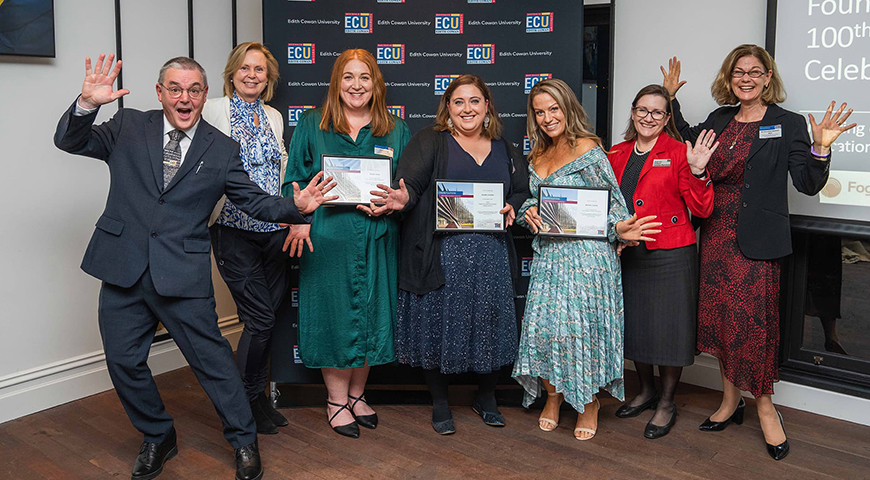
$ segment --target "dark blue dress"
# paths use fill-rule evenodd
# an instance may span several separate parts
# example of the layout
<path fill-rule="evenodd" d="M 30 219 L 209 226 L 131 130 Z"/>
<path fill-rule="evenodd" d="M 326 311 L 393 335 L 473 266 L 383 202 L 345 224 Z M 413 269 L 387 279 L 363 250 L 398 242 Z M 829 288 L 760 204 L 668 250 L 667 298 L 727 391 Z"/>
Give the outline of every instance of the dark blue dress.
<path fill-rule="evenodd" d="M 518 335 L 506 235 L 502 233 L 452 233 L 441 236 L 441 264 L 445 278 L 445 286 L 421 296 L 404 290 L 399 291 L 396 337 L 396 353 L 399 363 L 426 369 L 438 369 L 445 374 L 466 372 L 489 373 L 514 362 L 518 346 Z M 449 149 L 446 180 L 469 181 L 500 181 L 505 183 L 505 194 L 509 191 L 511 163 L 503 141 L 492 141 L 491 151 L 481 166 L 452 137 L 446 132 Z"/>

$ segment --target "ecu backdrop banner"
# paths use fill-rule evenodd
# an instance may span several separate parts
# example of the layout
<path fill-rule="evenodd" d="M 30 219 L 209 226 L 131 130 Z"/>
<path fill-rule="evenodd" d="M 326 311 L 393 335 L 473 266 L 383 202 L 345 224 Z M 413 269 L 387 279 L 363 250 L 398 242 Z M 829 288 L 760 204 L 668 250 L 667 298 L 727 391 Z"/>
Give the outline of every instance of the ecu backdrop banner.
<path fill-rule="evenodd" d="M 321 106 L 328 89 L 331 70 L 336 57 L 347 48 L 364 48 L 375 56 L 386 81 L 388 107 L 392 113 L 406 120 L 413 133 L 433 123 L 440 96 L 452 80 L 465 73 L 479 74 L 491 89 L 495 105 L 505 125 L 504 136 L 527 155 L 529 147 L 525 132 L 527 95 L 531 87 L 541 79 L 562 78 L 578 93 L 582 85 L 583 65 L 583 2 L 572 0 L 540 0 L 533 2 L 508 0 L 263 0 L 264 42 L 279 61 L 280 69 L 279 87 L 271 104 L 285 115 L 285 140 L 288 144 L 302 112 Z M 305 368 L 297 353 L 298 264 L 293 264 L 291 290 L 282 307 L 273 336 L 271 374 L 274 383 L 321 383 L 320 371 Z M 523 315 L 532 252 L 529 231 L 514 226 L 514 235 L 521 274 L 516 300 L 518 322 Z M 422 374 L 396 365 L 372 369 L 369 384 L 422 383 Z"/>

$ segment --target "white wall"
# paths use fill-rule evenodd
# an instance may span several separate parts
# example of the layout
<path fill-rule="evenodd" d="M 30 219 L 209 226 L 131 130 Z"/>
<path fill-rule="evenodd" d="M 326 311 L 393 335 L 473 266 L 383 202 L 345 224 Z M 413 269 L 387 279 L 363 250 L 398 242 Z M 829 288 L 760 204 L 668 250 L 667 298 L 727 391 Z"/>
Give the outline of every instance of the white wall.
<path fill-rule="evenodd" d="M 108 189 L 108 171 L 103 162 L 62 153 L 51 142 L 57 121 L 79 92 L 84 73 L 84 58 L 115 50 L 114 2 L 110 0 L 55 1 L 56 59 L 0 56 L 2 104 L 0 111 L 0 142 L 5 175 L 0 202 L 5 208 L 3 233 L 0 237 L 0 299 L 3 333 L 0 337 L 0 422 L 112 388 L 104 367 L 97 321 L 99 282 L 81 271 L 79 265 L 96 220 L 102 211 Z M 146 109 L 158 108 L 154 86 L 159 68 L 168 57 L 188 54 L 186 0 L 154 0 L 149 2 L 121 1 L 124 63 L 124 87 L 132 90 L 124 105 Z M 195 56 L 202 61 L 215 87 L 212 96 L 220 96 L 221 72 L 231 45 L 231 0 L 194 1 Z M 238 41 L 262 41 L 261 8 L 257 0 L 239 0 Z M 185 364 L 170 340 L 152 349 L 151 367 L 157 374 Z M 230 334 L 239 332 L 233 303 L 217 275 L 218 314 Z M 98 121 L 107 120 L 118 108 L 114 105 L 103 107 Z"/>

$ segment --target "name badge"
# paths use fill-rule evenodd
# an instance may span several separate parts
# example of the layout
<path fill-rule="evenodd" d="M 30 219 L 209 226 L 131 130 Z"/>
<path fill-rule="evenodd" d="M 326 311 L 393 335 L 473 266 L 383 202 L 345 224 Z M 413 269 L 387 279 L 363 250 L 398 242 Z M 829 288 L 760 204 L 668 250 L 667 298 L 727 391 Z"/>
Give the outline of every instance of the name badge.
<path fill-rule="evenodd" d="M 772 126 L 761 126 L 759 129 L 759 139 L 782 138 L 782 125 L 774 125 Z"/>
<path fill-rule="evenodd" d="M 374 154 L 388 157 L 393 158 L 394 153 L 393 148 L 387 146 L 383 146 L 375 145 L 374 148 Z"/>
<path fill-rule="evenodd" d="M 654 159 L 653 162 L 653 167 L 669 167 L 671 164 L 671 159 Z"/>

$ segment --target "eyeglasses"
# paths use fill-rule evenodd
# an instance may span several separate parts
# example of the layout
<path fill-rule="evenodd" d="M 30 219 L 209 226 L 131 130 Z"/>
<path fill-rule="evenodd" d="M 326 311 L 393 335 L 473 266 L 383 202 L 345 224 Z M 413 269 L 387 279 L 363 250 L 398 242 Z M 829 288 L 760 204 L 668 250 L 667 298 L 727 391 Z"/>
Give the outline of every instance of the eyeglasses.
<path fill-rule="evenodd" d="M 768 72 L 758 69 L 754 69 L 748 72 L 738 69 L 732 70 L 731 76 L 734 78 L 742 78 L 743 76 L 748 74 L 751 78 L 755 79 L 759 78 Z"/>
<path fill-rule="evenodd" d="M 668 113 L 660 110 L 654 110 L 650 111 L 643 107 L 636 107 L 631 109 L 639 120 L 644 118 L 650 115 L 654 121 L 658 121 L 663 119 Z"/>
<path fill-rule="evenodd" d="M 159 84 L 168 94 L 172 98 L 180 98 L 185 90 L 187 91 L 190 98 L 193 99 L 199 99 L 203 95 L 204 89 L 198 86 L 195 86 L 187 89 L 176 86 L 172 86 L 168 87 L 162 84 Z"/>

